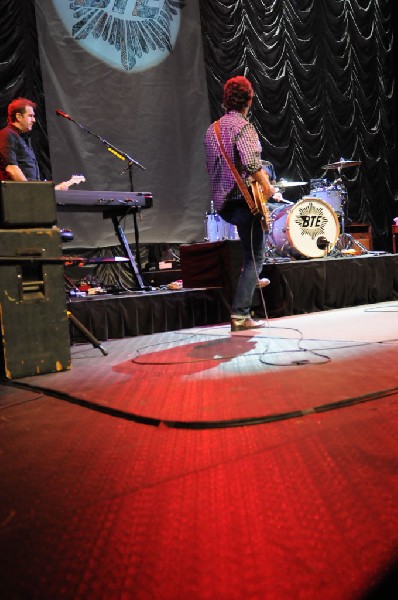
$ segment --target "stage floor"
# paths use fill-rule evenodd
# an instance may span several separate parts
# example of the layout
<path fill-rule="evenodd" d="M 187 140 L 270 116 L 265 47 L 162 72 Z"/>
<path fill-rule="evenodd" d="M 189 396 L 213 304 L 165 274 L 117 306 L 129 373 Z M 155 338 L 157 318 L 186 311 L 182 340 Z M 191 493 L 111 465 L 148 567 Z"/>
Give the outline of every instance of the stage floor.
<path fill-rule="evenodd" d="M 244 598 L 348 600 L 355 598 L 387 598 L 380 592 L 386 580 L 395 583 L 398 540 L 398 373 L 396 368 L 398 347 L 397 302 L 387 302 L 269 320 L 266 330 L 231 333 L 228 325 L 202 326 L 104 342 L 107 357 L 89 344 L 72 345 L 72 370 L 22 379 L 0 386 L 2 458 L 0 465 L 1 489 L 1 514 L 2 588 L 7 598 L 162 598 L 173 599 Z"/>

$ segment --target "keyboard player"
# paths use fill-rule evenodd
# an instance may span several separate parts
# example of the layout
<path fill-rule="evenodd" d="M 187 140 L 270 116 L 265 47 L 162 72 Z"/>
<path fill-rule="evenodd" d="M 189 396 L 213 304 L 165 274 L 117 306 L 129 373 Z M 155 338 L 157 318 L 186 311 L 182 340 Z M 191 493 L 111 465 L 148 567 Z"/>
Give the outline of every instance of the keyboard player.
<path fill-rule="evenodd" d="M 0 130 L 0 180 L 17 181 L 15 182 L 37 181 L 41 180 L 40 172 L 37 159 L 31 143 L 30 135 L 36 120 L 35 113 L 36 104 L 27 98 L 16 98 L 9 103 L 7 111 L 7 126 Z M 62 182 L 55 186 L 56 190 L 67 190 L 71 182 Z"/>

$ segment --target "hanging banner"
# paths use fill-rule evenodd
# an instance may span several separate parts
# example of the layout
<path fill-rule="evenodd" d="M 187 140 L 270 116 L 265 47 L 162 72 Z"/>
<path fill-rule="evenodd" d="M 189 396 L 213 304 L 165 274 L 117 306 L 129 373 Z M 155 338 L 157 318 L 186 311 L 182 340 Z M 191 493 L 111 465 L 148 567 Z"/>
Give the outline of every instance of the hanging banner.
<path fill-rule="evenodd" d="M 198 0 L 36 0 L 36 12 L 53 177 L 56 183 L 70 179 L 72 175 L 84 175 L 85 181 L 69 190 L 152 192 L 153 207 L 139 213 L 139 242 L 148 243 L 202 241 L 204 216 L 209 204 L 209 188 L 203 148 L 203 137 L 210 120 L 202 46 Z M 82 248 L 112 246 L 118 243 L 111 222 L 99 213 L 68 213 L 59 214 L 59 226 L 71 228 L 76 236 L 72 246 Z M 123 227 L 129 242 L 135 243 L 133 219 L 127 214 Z"/>

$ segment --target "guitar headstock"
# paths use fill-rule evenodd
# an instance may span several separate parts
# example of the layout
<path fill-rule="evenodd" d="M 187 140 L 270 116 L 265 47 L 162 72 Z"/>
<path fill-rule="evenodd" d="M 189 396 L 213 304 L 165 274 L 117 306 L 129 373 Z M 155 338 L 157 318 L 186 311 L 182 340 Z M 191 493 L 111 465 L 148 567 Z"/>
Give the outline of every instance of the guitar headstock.
<path fill-rule="evenodd" d="M 72 175 L 71 179 L 67 182 L 71 185 L 75 184 L 79 184 L 86 181 L 85 177 L 82 175 Z"/>
<path fill-rule="evenodd" d="M 55 190 L 68 190 L 71 186 L 75 184 L 79 184 L 86 181 L 85 177 L 82 175 L 74 175 L 67 181 L 65 181 L 55 186 Z"/>

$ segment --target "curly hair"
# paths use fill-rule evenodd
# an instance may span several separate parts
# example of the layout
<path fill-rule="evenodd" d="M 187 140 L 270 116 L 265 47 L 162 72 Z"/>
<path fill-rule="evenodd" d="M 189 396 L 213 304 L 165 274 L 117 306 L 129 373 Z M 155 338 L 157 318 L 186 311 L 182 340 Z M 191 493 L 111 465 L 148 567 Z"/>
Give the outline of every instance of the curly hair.
<path fill-rule="evenodd" d="M 11 101 L 8 107 L 8 124 L 16 122 L 16 114 L 19 113 L 23 115 L 26 111 L 26 107 L 30 106 L 34 109 L 38 105 L 30 100 L 25 98 L 20 97 Z"/>
<path fill-rule="evenodd" d="M 223 105 L 227 111 L 233 110 L 242 111 L 253 97 L 254 93 L 251 83 L 243 76 L 237 76 L 227 80 L 224 86 L 224 90 Z"/>

